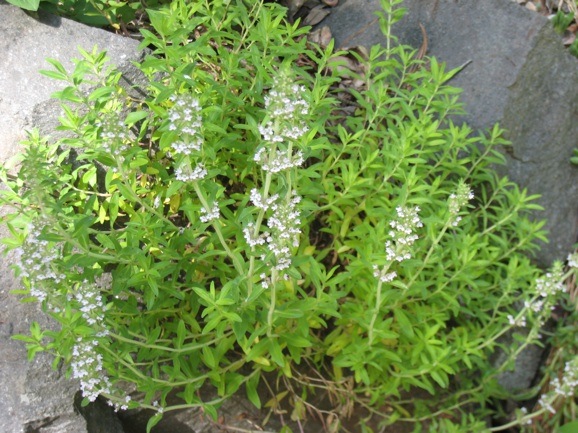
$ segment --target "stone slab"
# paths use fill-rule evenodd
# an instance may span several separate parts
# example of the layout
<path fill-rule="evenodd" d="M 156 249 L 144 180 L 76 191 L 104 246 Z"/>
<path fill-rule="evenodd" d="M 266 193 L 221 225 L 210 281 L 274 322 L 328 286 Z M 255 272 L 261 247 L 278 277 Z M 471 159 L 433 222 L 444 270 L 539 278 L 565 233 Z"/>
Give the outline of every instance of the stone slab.
<path fill-rule="evenodd" d="M 138 42 L 54 16 L 42 15 L 36 20 L 21 10 L 0 0 L 0 131 L 0 161 L 3 162 L 19 151 L 18 143 L 27 136 L 25 130 L 38 127 L 47 134 L 56 123 L 58 115 L 57 105 L 49 100 L 51 94 L 64 86 L 63 82 L 52 80 L 39 74 L 38 70 L 52 68 L 44 59 L 53 58 L 63 63 L 68 70 L 72 67 L 72 58 L 80 58 L 78 46 L 89 52 L 96 45 L 100 49 L 106 49 L 112 62 L 122 70 L 130 67 L 130 62 L 139 59 Z M 0 256 L 0 415 L 0 431 L 8 433 L 87 433 L 85 419 L 74 410 L 73 403 L 78 384 L 65 378 L 62 371 L 51 370 L 51 356 L 41 354 L 33 363 L 28 363 L 24 344 L 10 339 L 13 334 L 27 333 L 32 320 L 45 324 L 46 320 L 36 304 L 20 304 L 14 295 L 9 294 L 10 290 L 18 288 L 19 284 L 13 277 L 9 267 L 14 260 L 14 255 Z M 0 237 L 5 237 L 7 233 L 2 231 Z"/>
<path fill-rule="evenodd" d="M 487 129 L 497 122 L 507 130 L 506 136 L 514 145 L 506 154 L 508 164 L 503 173 L 533 194 L 542 194 L 539 202 L 546 210 L 536 213 L 536 217 L 547 219 L 546 229 L 550 232 L 550 243 L 543 246 L 537 257 L 539 263 L 546 268 L 555 259 L 564 259 L 578 240 L 578 169 L 569 162 L 573 149 L 578 146 L 578 60 L 567 52 L 546 18 L 519 6 L 510 0 L 406 0 L 402 6 L 408 11 L 403 20 L 393 26 L 393 33 L 403 43 L 419 48 L 423 40 L 419 26 L 423 24 L 429 37 L 428 54 L 447 64 L 448 68 L 455 68 L 471 61 L 449 84 L 464 89 L 461 100 L 469 114 L 456 120 L 465 121 L 475 129 Z M 338 47 L 367 46 L 385 42 L 374 13 L 381 9 L 379 0 L 341 0 L 329 16 L 319 25 L 329 25 Z"/>

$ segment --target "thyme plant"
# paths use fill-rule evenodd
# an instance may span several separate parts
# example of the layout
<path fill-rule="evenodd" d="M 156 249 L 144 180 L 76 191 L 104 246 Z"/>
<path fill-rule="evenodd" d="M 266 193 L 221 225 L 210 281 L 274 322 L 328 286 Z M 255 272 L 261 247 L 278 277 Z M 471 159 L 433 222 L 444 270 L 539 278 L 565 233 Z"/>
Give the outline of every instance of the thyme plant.
<path fill-rule="evenodd" d="M 498 149 L 505 144 L 497 127 L 480 136 L 450 120 L 460 109 L 457 90 L 445 84 L 455 71 L 447 71 L 434 59 L 416 60 L 412 49 L 395 43 L 390 27 L 402 14 L 397 1 L 384 0 L 380 23 L 388 45 L 372 47 L 367 57 L 356 54 L 366 73 L 353 77 L 360 86 L 345 90 L 338 86 L 344 74 L 332 45 L 323 50 L 306 42 L 306 29 L 287 23 L 280 5 L 256 1 L 175 2 L 148 15 L 156 32 L 142 30 L 143 45 L 153 49 L 139 66 L 146 80 L 139 93 L 120 86 L 120 73 L 108 64 L 104 53 L 84 51 L 71 72 L 55 61 L 45 74 L 67 84 L 57 95 L 64 109 L 60 128 L 69 134 L 56 142 L 31 132 L 14 174 L 4 167 L 2 201 L 15 210 L 3 219 L 13 236 L 3 242 L 20 253 L 15 270 L 22 280 L 24 300 L 37 300 L 59 324 L 58 330 L 42 329 L 34 322 L 25 340 L 30 354 L 48 350 L 80 382 L 86 404 L 100 396 L 118 409 L 145 408 L 156 410 L 148 425 L 149 431 L 167 411 L 198 406 L 216 419 L 220 402 L 241 391 L 259 408 L 264 398 L 283 399 L 292 407 L 292 419 L 301 425 L 312 411 L 322 415 L 329 431 L 339 431 L 352 407 L 359 408 L 357 421 L 365 433 L 379 425 L 405 422 L 434 431 L 487 431 L 488 402 L 505 394 L 496 381 L 528 344 L 540 344 L 540 330 L 563 288 L 561 264 L 545 275 L 530 262 L 537 240 L 545 240 L 541 222 L 528 218 L 539 208 L 525 192 L 491 168 L 504 161 Z M 342 110 L 344 92 L 351 97 L 356 111 L 345 117 Z M 315 408 L 313 396 L 327 396 L 330 409 Z M 507 362 L 495 366 L 489 359 L 499 347 Z M 263 396 L 258 384 L 267 382 L 273 396 Z M 416 388 L 427 392 L 429 398 L 414 397 Z M 217 398 L 205 399 L 207 388 L 215 390 Z M 513 344 L 503 344 L 504 335 L 515 335 Z M 181 403 L 170 405 L 168 396 L 176 394 Z"/>

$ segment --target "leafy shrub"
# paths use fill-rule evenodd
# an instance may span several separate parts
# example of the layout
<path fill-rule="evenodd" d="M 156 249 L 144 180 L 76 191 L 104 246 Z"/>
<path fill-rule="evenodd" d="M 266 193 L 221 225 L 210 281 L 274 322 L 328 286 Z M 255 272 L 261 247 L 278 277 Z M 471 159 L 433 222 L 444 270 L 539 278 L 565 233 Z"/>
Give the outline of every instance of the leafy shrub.
<path fill-rule="evenodd" d="M 10 3 L 23 9 L 31 11 L 36 11 L 40 9 L 55 14 L 67 17 L 86 24 L 101 27 L 110 26 L 118 30 L 122 29 L 126 31 L 126 25 L 130 22 L 143 16 L 146 8 L 157 8 L 167 1 L 159 0 L 136 1 L 116 0 L 6 0 Z"/>
<path fill-rule="evenodd" d="M 284 9 L 275 4 L 223 1 L 178 3 L 149 14 L 155 33 L 143 29 L 144 45 L 154 49 L 139 66 L 148 81 L 144 98 L 119 86 L 120 73 L 107 65 L 105 53 L 85 53 L 69 73 L 56 60 L 45 74 L 68 84 L 55 96 L 64 102 L 60 128 L 70 135 L 53 143 L 31 133 L 16 177 L 3 172 L 3 200 L 16 210 L 4 219 L 14 236 L 3 242 L 20 253 L 16 269 L 26 288 L 19 293 L 39 301 L 60 326 L 59 331 L 43 330 L 33 323 L 30 336 L 22 336 L 31 356 L 44 349 L 69 366 L 69 374 L 80 380 L 86 403 L 102 395 L 119 409 L 141 407 L 159 411 L 148 424 L 151 429 L 166 411 L 197 406 L 216 418 L 219 403 L 242 389 L 257 407 L 262 406 L 258 383 L 279 377 L 268 385 L 279 400 L 286 395 L 295 421 L 307 417 L 313 395 L 326 392 L 334 406 L 324 413 L 330 429 L 336 430 L 353 405 L 367 411 L 366 432 L 372 415 L 381 413 L 379 423 L 410 422 L 418 425 L 433 417 L 432 431 L 483 431 L 488 400 L 505 396 L 496 379 L 528 344 L 539 344 L 539 331 L 563 286 L 560 264 L 544 277 L 527 256 L 544 236 L 541 223 L 527 218 L 538 206 L 521 189 L 491 169 L 503 159 L 497 148 L 505 144 L 497 127 L 486 135 L 472 136 L 470 128 L 453 124 L 449 117 L 458 111 L 458 91 L 444 84 L 452 75 L 433 59 L 415 60 L 411 49 L 395 44 L 389 28 L 402 14 L 395 1 L 384 1 L 380 25 L 388 41 L 387 48 L 373 47 L 366 58 L 354 53 L 367 70 L 363 76 L 351 75 L 358 88 L 339 89 L 339 54 L 307 44 L 305 30 L 284 22 Z M 499 347 L 505 354 L 506 363 L 493 366 L 489 356 Z M 349 117 L 341 112 L 349 94 L 356 109 Z M 415 389 L 425 390 L 432 398 L 406 400 Z M 176 391 L 183 404 L 168 405 L 167 396 Z M 203 401 L 207 387 L 217 390 L 218 398 Z M 517 338 L 506 344 L 502 338 L 513 333 Z"/>

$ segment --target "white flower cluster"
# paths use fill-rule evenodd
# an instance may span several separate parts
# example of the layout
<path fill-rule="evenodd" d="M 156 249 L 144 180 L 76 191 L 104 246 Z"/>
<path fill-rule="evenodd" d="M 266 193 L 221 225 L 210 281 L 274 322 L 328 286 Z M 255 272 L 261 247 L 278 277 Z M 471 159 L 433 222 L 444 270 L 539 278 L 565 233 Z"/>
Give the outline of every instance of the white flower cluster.
<path fill-rule="evenodd" d="M 131 399 L 130 395 L 126 395 L 124 398 L 124 402 L 122 403 L 114 402 L 110 400 L 106 401 L 108 405 L 113 407 L 116 413 L 120 410 L 127 410 L 129 406 L 128 405 L 132 399 Z"/>
<path fill-rule="evenodd" d="M 250 199 L 254 206 L 260 209 L 267 210 L 277 201 L 279 197 L 277 193 L 267 199 L 263 198 L 258 189 L 253 188 L 250 193 Z"/>
<path fill-rule="evenodd" d="M 553 404 L 557 398 L 561 397 L 565 399 L 574 398 L 574 396 L 578 387 L 578 356 L 565 364 L 562 379 L 555 377 L 551 380 L 550 385 L 551 389 L 547 394 L 543 394 L 539 399 L 538 404 L 545 408 L 553 414 L 557 413 L 553 405 Z"/>
<path fill-rule="evenodd" d="M 569 254 L 567 259 L 567 263 L 569 267 L 576 269 L 578 269 L 578 252 L 574 252 L 573 254 Z"/>
<path fill-rule="evenodd" d="M 156 400 L 152 402 L 152 406 L 156 408 L 157 412 L 157 413 L 162 414 L 164 412 L 164 408 L 163 407 L 159 405 L 158 400 L 157 402 Z"/>
<path fill-rule="evenodd" d="M 83 317 L 86 321 L 88 325 L 102 325 L 104 322 L 106 305 L 105 304 L 102 297 L 100 288 L 96 284 L 92 284 L 85 280 L 83 283 L 79 284 L 75 293 L 73 294 L 69 293 L 68 296 L 69 300 L 75 299 L 79 305 L 79 309 Z M 106 331 L 101 335 L 107 335 Z"/>
<path fill-rule="evenodd" d="M 275 81 L 269 93 L 265 98 L 265 107 L 269 115 L 269 120 L 258 128 L 264 140 L 271 143 L 281 143 L 288 139 L 293 140 L 297 140 L 309 130 L 303 119 L 309 112 L 309 103 L 300 96 L 306 94 L 305 87 L 290 82 L 288 77 L 285 73 L 281 73 Z"/>
<path fill-rule="evenodd" d="M 175 171 L 175 175 L 176 179 L 183 182 L 187 182 L 196 181 L 204 179 L 207 175 L 207 171 L 202 163 L 198 164 L 193 170 L 189 164 L 185 163 L 178 167 Z"/>
<path fill-rule="evenodd" d="M 416 228 L 422 227 L 423 225 L 418 215 L 420 208 L 415 206 L 411 208 L 399 206 L 396 209 L 397 218 L 389 223 L 391 228 L 389 232 L 390 240 L 386 241 L 385 245 L 386 259 L 389 263 L 385 266 L 380 268 L 377 264 L 373 266 L 373 276 L 385 284 L 392 281 L 398 276 L 395 271 L 389 271 L 392 261 L 400 262 L 410 259 L 412 254 L 411 247 L 418 237 L 414 232 Z"/>
<path fill-rule="evenodd" d="M 269 288 L 271 283 L 271 279 L 264 273 L 262 273 L 261 275 L 260 273 L 261 283 L 260 281 L 261 286 L 265 289 L 267 289 Z"/>
<path fill-rule="evenodd" d="M 386 268 L 381 269 L 376 265 L 373 266 L 374 273 L 374 277 L 378 279 L 382 282 L 385 283 L 393 281 L 397 276 L 397 274 L 395 271 L 389 272 L 388 273 Z"/>
<path fill-rule="evenodd" d="M 468 203 L 468 201 L 473 199 L 474 195 L 469 186 L 463 182 L 460 182 L 458 185 L 457 191 L 449 196 L 448 205 L 449 210 L 450 214 L 450 221 L 451 225 L 455 227 L 458 225 L 462 218 L 459 214 L 460 210 Z"/>
<path fill-rule="evenodd" d="M 267 121 L 258 128 L 265 144 L 254 154 L 254 159 L 266 172 L 277 173 L 303 165 L 304 157 L 301 151 L 293 151 L 292 146 L 267 146 L 273 144 L 279 144 L 297 140 L 309 130 L 304 118 L 309 112 L 309 103 L 301 96 L 307 92 L 304 87 L 289 82 L 287 75 L 282 73 L 275 81 L 273 87 L 265 98 L 265 107 L 268 114 Z"/>
<path fill-rule="evenodd" d="M 411 247 L 418 237 L 413 231 L 417 228 L 421 228 L 423 225 L 418 215 L 420 208 L 416 206 L 411 208 L 399 206 L 396 208 L 397 218 L 389 223 L 392 230 L 389 231 L 389 236 L 393 239 L 387 241 L 385 245 L 386 251 L 386 257 L 388 261 L 394 261 L 401 262 L 411 258 Z"/>
<path fill-rule="evenodd" d="M 552 267 L 551 271 L 536 279 L 535 294 L 531 300 L 524 300 L 524 306 L 530 314 L 535 313 L 535 318 L 541 326 L 549 318 L 549 311 L 553 310 L 557 301 L 557 296 L 561 293 L 566 291 L 566 287 L 563 283 L 563 270 L 561 262 L 556 262 Z M 516 323 L 509 323 L 521 326 L 525 326 L 525 318 L 519 318 Z M 520 321 L 523 321 L 523 325 L 520 325 Z"/>
<path fill-rule="evenodd" d="M 538 294 L 544 298 L 550 297 L 566 291 L 566 286 L 563 284 L 562 277 L 563 279 L 562 270 L 560 267 L 556 267 L 550 272 L 546 273 L 544 277 L 541 277 L 536 280 L 536 290 Z"/>
<path fill-rule="evenodd" d="M 526 319 L 524 316 L 516 317 L 516 319 L 513 315 L 509 315 L 507 316 L 509 324 L 513 326 L 524 327 L 526 326 Z"/>
<path fill-rule="evenodd" d="M 304 161 L 303 152 L 294 148 L 295 142 L 308 132 L 306 117 L 309 113 L 309 104 L 303 96 L 307 93 L 305 87 L 292 83 L 287 71 L 280 71 L 265 99 L 266 118 L 258 128 L 264 143 L 256 152 L 253 158 L 266 174 L 270 183 L 273 175 L 301 166 Z M 291 250 L 299 245 L 299 237 L 301 233 L 300 211 L 296 208 L 301 199 L 297 192 L 289 189 L 284 195 L 261 193 L 258 189 L 252 189 L 250 193 L 251 203 L 260 210 L 259 223 L 265 216 L 266 230 L 250 222 L 243 230 L 244 238 L 251 248 L 262 246 L 272 253 L 274 260 L 270 267 L 276 271 L 284 271 L 291 266 Z M 262 287 L 267 288 L 275 284 L 274 278 L 262 273 L 261 278 Z M 267 252 L 261 255 L 262 260 L 266 260 Z M 288 278 L 287 273 L 282 273 L 282 278 Z M 283 184 L 286 179 L 281 179 L 278 184 Z"/>
<path fill-rule="evenodd" d="M 268 231 L 260 234 L 255 232 L 255 227 L 254 223 L 249 223 L 243 231 L 245 239 L 250 246 L 265 245 L 275 255 L 275 263 L 274 268 L 278 270 L 283 270 L 289 267 L 291 263 L 291 247 L 297 247 L 299 244 L 299 236 L 301 233 L 300 223 L 301 225 L 300 213 L 296 208 L 302 198 L 293 190 L 289 200 L 277 199 L 274 203 L 269 200 L 265 200 L 257 193 L 252 193 L 252 197 L 256 200 L 255 205 L 265 206 L 266 202 L 266 209 L 271 210 L 271 215 L 268 217 L 267 224 Z"/>
<path fill-rule="evenodd" d="M 128 128 L 120 118 L 118 113 L 107 113 L 101 116 L 103 117 L 95 123 L 96 125 L 101 128 L 100 137 L 102 141 L 102 145 L 103 149 L 110 153 L 118 155 L 127 150 L 128 146 L 126 143 L 129 138 Z"/>
<path fill-rule="evenodd" d="M 291 256 L 290 247 L 295 247 L 299 246 L 299 236 L 301 233 L 300 222 L 300 213 L 296 208 L 297 204 L 301 201 L 301 197 L 297 195 L 296 191 L 292 191 L 291 198 L 287 201 L 281 201 L 271 206 L 272 214 L 268 219 L 267 225 L 271 232 L 271 235 L 267 237 L 267 244 L 270 251 L 272 251 L 276 259 L 276 270 L 282 270 L 288 268 L 291 263 Z"/>
<path fill-rule="evenodd" d="M 206 223 L 215 220 L 219 219 L 220 213 L 219 207 L 217 203 L 215 203 L 211 209 L 207 209 L 203 208 L 201 210 L 201 214 L 200 218 L 201 222 Z"/>
<path fill-rule="evenodd" d="M 267 151 L 264 147 L 256 152 L 254 159 L 261 167 L 265 172 L 278 173 L 294 167 L 299 167 L 303 164 L 304 160 L 302 152 L 298 151 L 293 154 L 285 153 L 276 154 L 272 159 Z"/>
<path fill-rule="evenodd" d="M 20 277 L 28 279 L 30 286 L 30 294 L 42 302 L 47 298 L 47 291 L 50 286 L 58 285 L 65 279 L 65 275 L 55 270 L 54 262 L 62 258 L 62 253 L 59 245 L 52 245 L 49 241 L 40 239 L 44 227 L 47 223 L 41 220 L 29 224 L 28 229 L 28 234 L 22 246 L 15 251 L 16 255 L 16 265 L 20 270 Z"/>
<path fill-rule="evenodd" d="M 271 235 L 267 232 L 259 234 L 255 232 L 255 225 L 252 221 L 245 226 L 243 230 L 244 237 L 249 246 L 254 247 L 259 245 L 263 245 L 266 243 L 266 239 Z"/>
<path fill-rule="evenodd" d="M 201 108 L 199 101 L 191 95 L 182 94 L 177 96 L 173 95 L 170 99 L 175 103 L 168 112 L 169 126 L 169 130 L 178 132 L 180 140 L 172 143 L 172 147 L 175 153 L 185 155 L 189 155 L 195 151 L 200 151 L 204 140 L 201 130 L 202 123 Z"/>
<path fill-rule="evenodd" d="M 78 338 L 77 342 L 73 348 L 73 357 L 71 363 L 73 378 L 79 379 L 83 397 L 92 402 L 102 393 L 111 394 L 111 384 L 107 376 L 103 371 L 102 356 L 96 350 L 98 344 L 97 340 L 85 338 Z"/>

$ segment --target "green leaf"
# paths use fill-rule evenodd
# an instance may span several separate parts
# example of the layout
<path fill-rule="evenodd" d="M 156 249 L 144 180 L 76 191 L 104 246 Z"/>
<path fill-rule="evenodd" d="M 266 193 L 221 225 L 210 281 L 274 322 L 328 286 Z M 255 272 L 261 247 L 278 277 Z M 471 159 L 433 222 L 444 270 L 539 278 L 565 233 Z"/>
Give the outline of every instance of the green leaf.
<path fill-rule="evenodd" d="M 130 161 L 129 166 L 131 168 L 135 168 L 146 165 L 150 162 L 149 161 L 147 158 L 141 157 L 136 157 L 136 158 Z"/>
<path fill-rule="evenodd" d="M 195 396 L 198 389 L 198 388 L 195 383 L 188 383 L 185 387 L 183 394 L 183 398 L 187 404 L 192 404 L 195 400 Z"/>
<path fill-rule="evenodd" d="M 559 428 L 558 433 L 574 433 L 578 432 L 578 421 L 573 421 L 573 422 L 565 424 Z"/>
<path fill-rule="evenodd" d="M 254 374 L 245 384 L 246 393 L 249 400 L 253 405 L 259 409 L 261 409 L 261 403 L 259 395 L 257 389 L 260 378 L 260 374 Z"/>
<path fill-rule="evenodd" d="M 178 349 L 182 348 L 183 343 L 186 335 L 187 334 L 186 330 L 185 323 L 182 319 L 179 319 L 179 322 L 177 328 L 177 338 L 175 343 L 175 347 Z"/>
<path fill-rule="evenodd" d="M 39 72 L 43 75 L 53 79 L 60 80 L 64 80 L 64 81 L 68 80 L 68 77 L 64 74 L 60 72 L 56 71 L 48 70 L 40 70 Z"/>
<path fill-rule="evenodd" d="M 269 352 L 271 356 L 271 358 L 278 366 L 283 367 L 285 366 L 285 359 L 284 357 L 280 346 L 276 340 L 270 339 L 269 341 L 268 339 Z"/>
<path fill-rule="evenodd" d="M 150 433 L 153 427 L 158 424 L 161 420 L 163 416 L 162 414 L 156 414 L 148 420 L 146 428 L 146 433 Z"/>
<path fill-rule="evenodd" d="M 414 337 L 413 325 L 407 316 L 403 311 L 403 310 L 398 308 L 394 310 L 394 315 L 398 323 L 401 333 L 406 336 L 410 338 Z"/>
<path fill-rule="evenodd" d="M 213 405 L 207 404 L 206 404 L 202 406 L 203 411 L 210 416 L 213 420 L 213 421 L 217 421 L 218 417 L 218 414 L 216 409 Z"/>
<path fill-rule="evenodd" d="M 281 336 L 282 339 L 290 346 L 303 348 L 312 346 L 312 344 L 307 338 L 297 335 L 293 333 L 286 333 Z"/>
<path fill-rule="evenodd" d="M 100 99 L 104 97 L 107 97 L 112 94 L 115 90 L 113 87 L 100 87 L 102 88 L 98 88 L 89 94 L 88 99 L 90 101 L 94 101 Z"/>
<path fill-rule="evenodd" d="M 207 303 L 207 307 L 215 304 L 215 301 L 211 294 L 204 289 L 199 287 L 193 287 L 193 291 L 202 299 Z"/>
<path fill-rule="evenodd" d="M 10 3 L 20 8 L 32 11 L 37 11 L 39 7 L 40 0 L 7 0 L 9 4 Z"/>
<path fill-rule="evenodd" d="M 202 351 L 202 357 L 203 361 L 208 367 L 212 369 L 217 369 L 218 365 L 214 356 L 213 349 L 210 348 L 206 346 L 203 346 Z"/>
<path fill-rule="evenodd" d="M 169 18 L 165 11 L 159 11 L 151 9 L 146 9 L 147 14 L 150 21 L 155 30 L 163 37 L 168 35 L 170 32 L 170 25 Z"/>
<path fill-rule="evenodd" d="M 128 126 L 132 126 L 133 125 L 139 121 L 147 117 L 148 113 L 145 111 L 136 111 L 128 114 L 125 120 L 125 122 Z"/>
<path fill-rule="evenodd" d="M 447 374 L 446 376 L 444 372 L 434 370 L 434 371 L 431 372 L 431 376 L 442 388 L 446 388 L 448 385 Z"/>
<path fill-rule="evenodd" d="M 275 310 L 275 316 L 281 318 L 298 318 L 303 317 L 304 314 L 303 311 L 295 309 L 288 309 L 286 310 Z"/>

